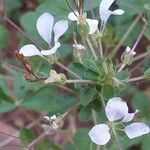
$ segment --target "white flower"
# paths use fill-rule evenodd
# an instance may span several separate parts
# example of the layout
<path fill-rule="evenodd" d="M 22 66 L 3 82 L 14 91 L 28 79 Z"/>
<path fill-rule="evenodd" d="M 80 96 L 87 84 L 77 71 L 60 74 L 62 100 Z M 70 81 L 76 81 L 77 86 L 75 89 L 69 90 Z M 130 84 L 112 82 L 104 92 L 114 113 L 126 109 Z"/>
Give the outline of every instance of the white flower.
<path fill-rule="evenodd" d="M 43 39 L 47 42 L 50 47 L 51 48 L 47 50 L 43 50 L 39 51 L 34 45 L 30 44 L 24 46 L 20 49 L 19 53 L 24 55 L 28 57 L 38 55 L 42 57 L 47 55 L 51 55 L 55 53 L 60 46 L 61 46 L 59 42 L 59 38 L 67 31 L 68 27 L 68 21 L 64 20 L 61 20 L 59 21 L 54 24 L 54 18 L 51 14 L 46 12 L 46 13 L 43 14 L 38 18 L 36 26 L 38 31 L 38 32 Z M 54 33 L 54 45 L 52 48 L 51 45 L 52 33 Z"/>
<path fill-rule="evenodd" d="M 122 122 L 128 122 L 132 120 L 137 112 L 137 110 L 136 109 L 135 113 L 129 113 L 128 111 L 128 107 L 125 101 L 124 101 L 119 97 L 113 97 L 115 98 L 111 98 L 107 103 L 105 108 L 106 114 L 107 117 L 110 122 L 113 122 L 122 119 L 121 123 Z M 90 137 L 92 141 L 98 145 L 103 145 L 107 143 L 110 139 L 110 134 L 109 132 L 110 128 L 108 125 L 104 124 L 98 124 L 100 125 L 96 125 L 90 130 L 89 134 L 89 138 Z M 150 131 L 149 127 L 146 124 L 138 122 L 137 123 L 133 123 L 125 127 L 125 132 L 130 139 L 146 134 L 150 132 Z"/>
<path fill-rule="evenodd" d="M 97 31 L 98 24 L 98 20 L 92 19 L 86 19 L 86 21 L 89 27 L 89 34 L 91 34 L 95 33 L 96 29 Z M 78 24 L 78 19 L 79 13 L 75 11 L 76 12 L 73 12 L 69 13 L 68 18 L 72 21 L 77 21 Z M 76 14 L 76 15 L 75 16 L 75 14 Z"/>
<path fill-rule="evenodd" d="M 101 30 L 105 30 L 104 29 L 106 25 L 107 21 L 112 14 L 115 15 L 121 15 L 125 12 L 121 9 L 117 9 L 113 11 L 109 10 L 110 7 L 115 0 L 102 0 L 99 7 L 99 11 L 101 22 Z"/>
<path fill-rule="evenodd" d="M 127 46 L 127 48 L 125 50 L 126 53 L 130 53 L 133 57 L 136 53 L 136 52 L 131 50 L 131 48 Z"/>

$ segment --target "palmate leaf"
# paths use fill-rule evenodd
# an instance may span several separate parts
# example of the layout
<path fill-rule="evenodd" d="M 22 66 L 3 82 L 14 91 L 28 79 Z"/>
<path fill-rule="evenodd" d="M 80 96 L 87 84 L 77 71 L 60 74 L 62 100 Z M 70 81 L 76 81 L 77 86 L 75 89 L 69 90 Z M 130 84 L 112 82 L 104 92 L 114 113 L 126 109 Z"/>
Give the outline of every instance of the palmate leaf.
<path fill-rule="evenodd" d="M 35 135 L 33 131 L 29 129 L 25 128 L 21 128 L 20 131 L 20 135 L 21 143 L 24 145 L 26 145 L 30 143 L 31 142 L 33 142 L 31 141 L 35 139 Z"/>
<path fill-rule="evenodd" d="M 21 107 L 27 109 L 39 111 L 44 111 L 49 112 L 53 114 L 54 113 L 62 113 L 66 111 L 76 104 L 78 100 L 78 98 L 73 96 L 59 94 L 55 87 L 53 86 L 46 86 L 36 91 L 32 94 L 27 96 L 23 101 L 20 106 Z"/>
<path fill-rule="evenodd" d="M 0 25 L 0 48 L 4 48 L 8 42 L 9 38 L 9 33 L 7 29 L 2 25 Z"/>

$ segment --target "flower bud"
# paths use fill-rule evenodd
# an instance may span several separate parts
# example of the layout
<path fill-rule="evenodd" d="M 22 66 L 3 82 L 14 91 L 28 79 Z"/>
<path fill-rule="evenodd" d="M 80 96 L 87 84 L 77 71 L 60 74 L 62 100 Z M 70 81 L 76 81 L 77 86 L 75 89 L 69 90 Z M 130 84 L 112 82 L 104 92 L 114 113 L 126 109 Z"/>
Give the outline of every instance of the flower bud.
<path fill-rule="evenodd" d="M 81 59 L 84 54 L 85 52 L 85 47 L 83 45 L 79 44 L 73 44 L 74 50 L 73 51 L 73 55 L 75 58 L 80 60 L 80 57 Z"/>
<path fill-rule="evenodd" d="M 66 76 L 65 75 L 61 73 L 57 74 L 58 73 L 54 70 L 51 70 L 50 73 L 50 75 L 45 81 L 46 84 L 51 83 L 64 84 L 65 84 L 66 80 Z"/>
<path fill-rule="evenodd" d="M 121 59 L 123 63 L 128 65 L 132 64 L 133 60 L 133 57 L 136 53 L 133 51 L 128 47 L 127 47 L 124 53 L 122 54 Z"/>

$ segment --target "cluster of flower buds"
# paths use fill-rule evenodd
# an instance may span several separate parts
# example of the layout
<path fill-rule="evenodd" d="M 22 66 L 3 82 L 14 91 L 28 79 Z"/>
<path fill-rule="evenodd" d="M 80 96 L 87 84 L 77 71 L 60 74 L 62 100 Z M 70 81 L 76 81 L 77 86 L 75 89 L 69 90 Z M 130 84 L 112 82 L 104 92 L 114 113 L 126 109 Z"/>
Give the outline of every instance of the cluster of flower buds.
<path fill-rule="evenodd" d="M 136 52 L 131 50 L 130 47 L 128 47 L 124 50 L 126 51 L 122 54 L 121 59 L 123 63 L 128 65 L 132 64 L 133 60 L 133 56 L 137 53 Z"/>

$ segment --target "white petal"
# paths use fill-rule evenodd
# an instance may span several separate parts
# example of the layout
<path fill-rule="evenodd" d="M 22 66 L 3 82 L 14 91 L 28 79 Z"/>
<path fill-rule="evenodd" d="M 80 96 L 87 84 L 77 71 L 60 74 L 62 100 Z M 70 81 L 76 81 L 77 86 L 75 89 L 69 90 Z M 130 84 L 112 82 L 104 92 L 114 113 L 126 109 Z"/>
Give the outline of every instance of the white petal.
<path fill-rule="evenodd" d="M 100 13 L 100 17 L 101 21 L 102 21 L 106 24 L 107 21 L 112 13 L 113 12 L 109 10 L 105 10 Z"/>
<path fill-rule="evenodd" d="M 115 15 L 120 15 L 124 14 L 124 10 L 120 9 L 119 9 L 112 11 L 112 14 Z"/>
<path fill-rule="evenodd" d="M 98 20 L 90 19 L 86 19 L 87 22 L 89 26 L 89 34 L 91 34 L 95 33 L 96 29 L 97 31 L 98 24 Z"/>
<path fill-rule="evenodd" d="M 31 44 L 29 44 L 24 46 L 20 49 L 19 53 L 22 54 L 27 57 L 33 56 L 37 55 L 42 56 L 42 55 L 38 49 L 33 45 Z"/>
<path fill-rule="evenodd" d="M 56 43 L 54 47 L 52 49 L 48 50 L 43 50 L 40 52 L 44 55 L 51 55 L 55 53 L 60 46 L 60 45 L 59 41 L 58 43 Z"/>
<path fill-rule="evenodd" d="M 42 38 L 49 44 L 51 43 L 51 38 L 52 30 L 54 22 L 54 18 L 51 14 L 47 13 L 42 14 L 38 19 L 37 22 L 37 29 Z"/>
<path fill-rule="evenodd" d="M 68 27 L 68 21 L 66 20 L 62 20 L 58 21 L 54 26 L 54 30 L 53 28 L 54 32 L 54 42 L 57 43 L 59 39 L 59 37 L 60 37 L 67 31 Z"/>
<path fill-rule="evenodd" d="M 92 141 L 98 145 L 104 145 L 110 140 L 110 136 L 109 129 L 108 125 L 104 124 L 98 124 L 100 125 L 95 125 L 89 132 L 89 136 Z"/>
<path fill-rule="evenodd" d="M 100 3 L 100 11 L 107 10 L 109 9 L 112 4 L 115 0 L 102 0 Z"/>
<path fill-rule="evenodd" d="M 58 118 L 56 117 L 58 116 L 54 115 L 49 118 L 52 120 L 56 120 Z"/>
<path fill-rule="evenodd" d="M 131 48 L 127 46 L 127 49 L 126 47 L 125 52 L 127 52 L 127 53 L 131 51 Z"/>
<path fill-rule="evenodd" d="M 124 101 L 119 97 L 116 97 L 112 98 L 108 101 L 105 109 L 107 118 L 111 121 L 113 121 L 121 119 L 125 117 L 128 113 L 128 107 L 125 101 Z"/>
<path fill-rule="evenodd" d="M 137 110 L 136 109 L 135 113 L 129 113 L 123 118 L 122 122 L 128 122 L 132 120 L 137 112 L 139 111 Z"/>
<path fill-rule="evenodd" d="M 135 122 L 137 123 L 133 123 L 125 127 L 125 132 L 130 139 L 141 136 L 142 135 L 146 134 L 150 132 L 150 128 L 145 124 L 140 122 Z"/>
<path fill-rule="evenodd" d="M 78 20 L 77 17 L 80 14 L 76 11 L 74 13 L 73 12 L 69 13 L 68 18 L 69 20 L 71 20 L 71 21 L 77 21 Z M 74 13 L 76 13 L 74 14 Z M 75 14 L 77 14 L 75 15 Z"/>

